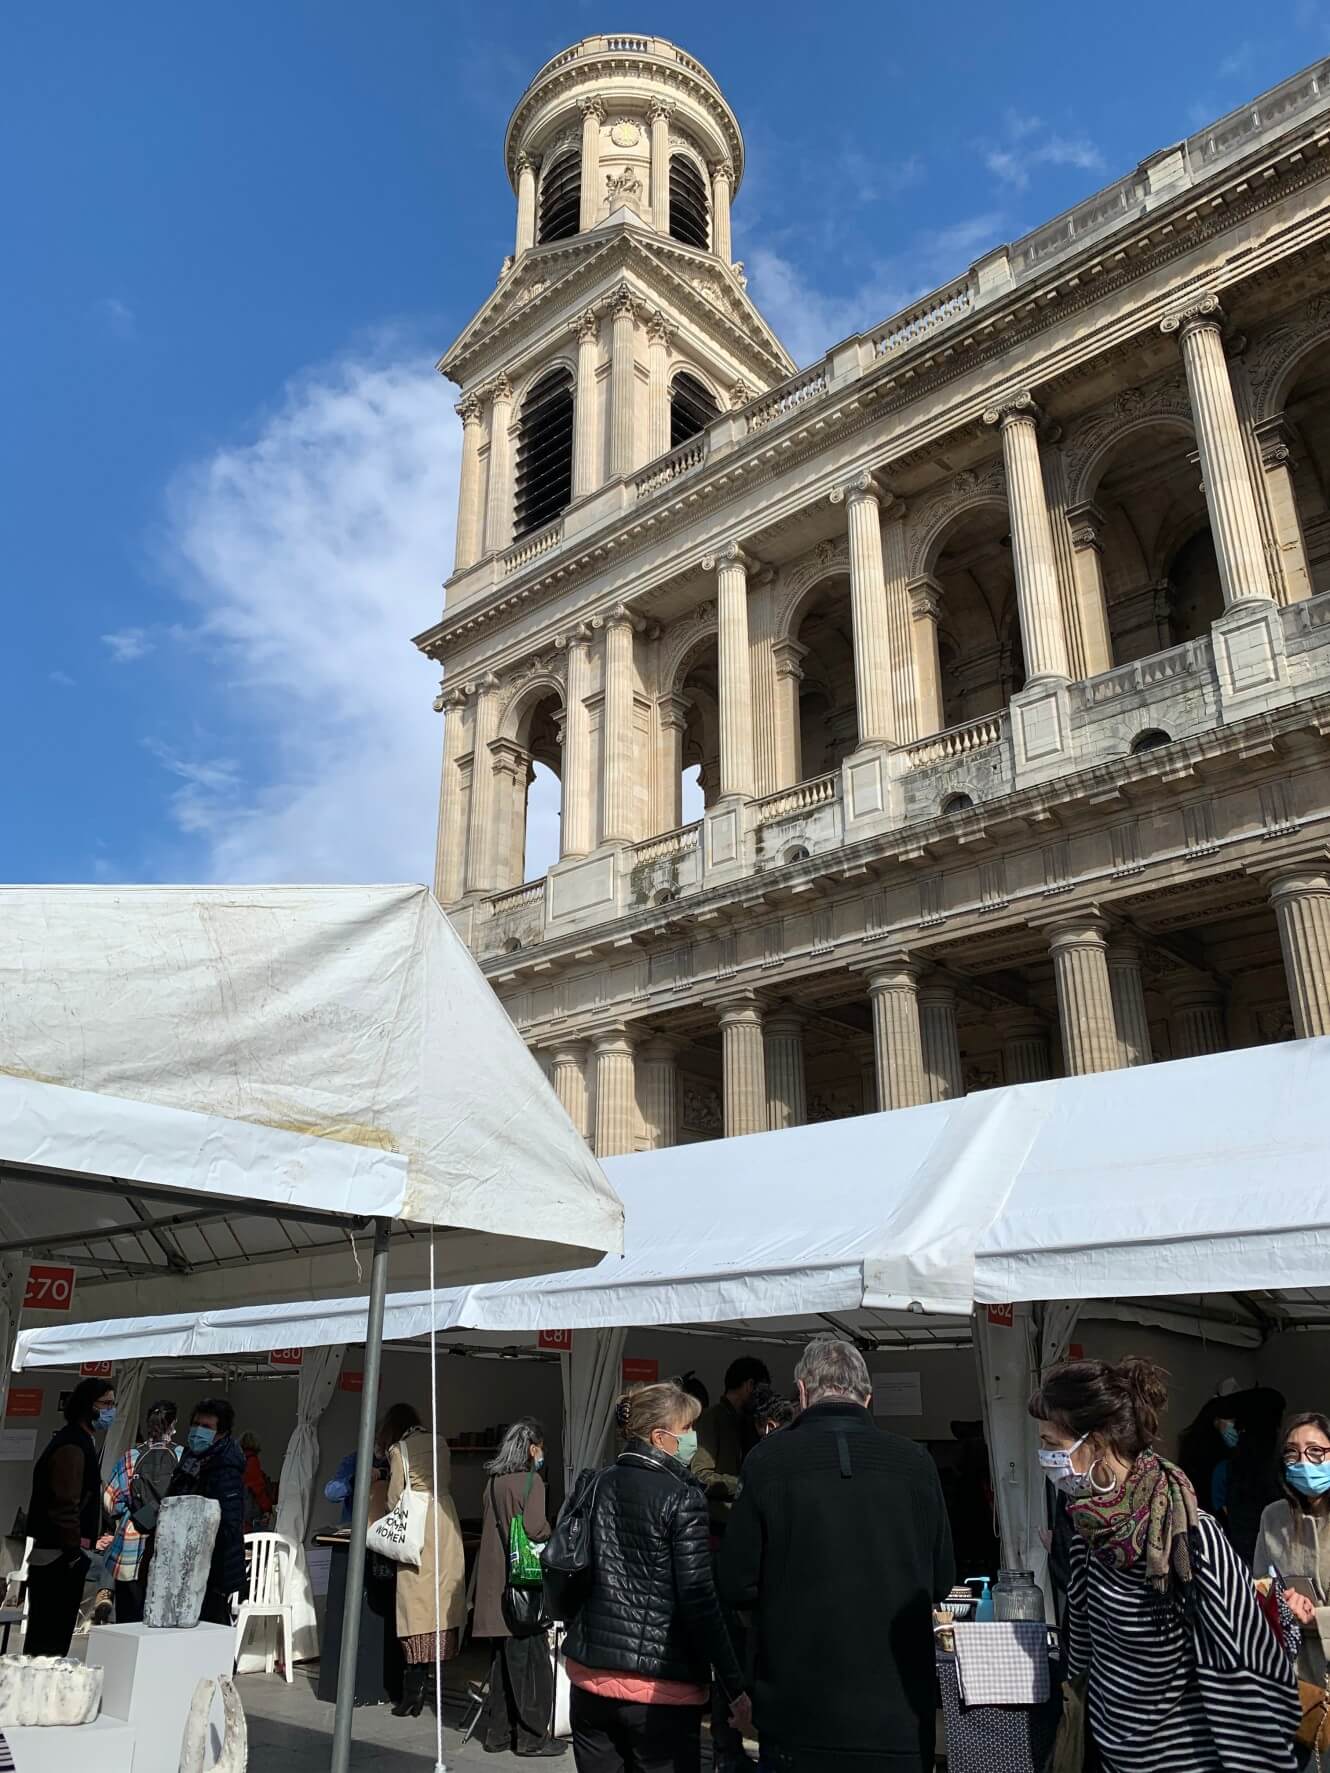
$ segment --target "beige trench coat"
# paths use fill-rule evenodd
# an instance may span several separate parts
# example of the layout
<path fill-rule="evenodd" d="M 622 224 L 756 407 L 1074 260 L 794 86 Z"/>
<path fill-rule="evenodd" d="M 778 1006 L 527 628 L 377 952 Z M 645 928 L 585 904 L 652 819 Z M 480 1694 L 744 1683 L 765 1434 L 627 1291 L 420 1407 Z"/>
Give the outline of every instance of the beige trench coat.
<path fill-rule="evenodd" d="M 429 1511 L 420 1566 L 398 1565 L 396 1584 L 396 1628 L 399 1639 L 462 1627 L 466 1612 L 464 1554 L 460 1524 L 450 1488 L 450 1452 L 442 1436 L 437 1443 L 440 1494 Z M 413 1430 L 389 1451 L 388 1506 L 393 1507 L 401 1495 L 404 1483 L 403 1443 L 413 1490 L 431 1493 L 433 1448 L 428 1430 Z M 436 1622 L 434 1566 L 436 1533 L 439 1547 L 438 1614 Z"/>

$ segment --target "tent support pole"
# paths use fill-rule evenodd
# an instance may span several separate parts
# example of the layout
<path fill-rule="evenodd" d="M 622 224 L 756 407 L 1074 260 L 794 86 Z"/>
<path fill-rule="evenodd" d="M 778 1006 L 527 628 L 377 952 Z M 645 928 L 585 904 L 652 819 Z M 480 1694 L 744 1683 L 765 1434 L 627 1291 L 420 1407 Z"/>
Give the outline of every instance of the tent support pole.
<path fill-rule="evenodd" d="M 391 1220 L 381 1217 L 374 1220 L 374 1238 L 351 1523 L 330 1773 L 349 1773 L 359 1631 L 364 1582 L 365 1554 L 374 1453 L 374 1441 L 389 1263 Z"/>

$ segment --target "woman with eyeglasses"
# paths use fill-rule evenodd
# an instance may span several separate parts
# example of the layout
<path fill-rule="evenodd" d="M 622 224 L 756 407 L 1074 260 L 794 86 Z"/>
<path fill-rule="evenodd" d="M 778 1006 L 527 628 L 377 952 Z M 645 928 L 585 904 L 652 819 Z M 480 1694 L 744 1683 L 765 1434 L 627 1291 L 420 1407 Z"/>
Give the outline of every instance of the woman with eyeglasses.
<path fill-rule="evenodd" d="M 1262 1515 L 1253 1565 L 1255 1577 L 1264 1577 L 1273 1565 L 1287 1582 L 1298 1584 L 1288 1592 L 1288 1604 L 1304 1630 L 1298 1672 L 1302 1679 L 1324 1687 L 1327 1676 L 1327 1663 L 1317 1628 L 1317 1610 L 1330 1602 L 1330 1419 L 1316 1412 L 1294 1415 L 1285 1426 L 1281 1452 L 1286 1497 L 1267 1506 Z"/>

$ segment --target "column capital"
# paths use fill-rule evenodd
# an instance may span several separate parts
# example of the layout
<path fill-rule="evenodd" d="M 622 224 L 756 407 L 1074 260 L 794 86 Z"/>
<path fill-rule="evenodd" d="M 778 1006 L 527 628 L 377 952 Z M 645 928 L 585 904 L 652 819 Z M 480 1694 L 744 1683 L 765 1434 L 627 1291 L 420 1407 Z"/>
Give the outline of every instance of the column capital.
<path fill-rule="evenodd" d="M 455 411 L 461 420 L 464 428 L 473 425 L 480 425 L 483 415 L 483 401 L 479 393 L 471 392 L 463 397 L 455 406 Z"/>
<path fill-rule="evenodd" d="M 465 689 L 460 686 L 449 688 L 445 681 L 441 681 L 440 689 L 432 704 L 434 712 L 441 714 L 463 707 L 466 699 Z"/>
<path fill-rule="evenodd" d="M 531 768 L 532 756 L 530 751 L 513 740 L 498 736 L 488 742 L 495 772 L 511 775 L 514 780 L 525 780 Z"/>
<path fill-rule="evenodd" d="M 593 630 L 600 631 L 627 625 L 636 632 L 643 632 L 646 626 L 645 619 L 620 602 L 607 611 L 593 618 L 590 625 Z"/>
<path fill-rule="evenodd" d="M 632 1055 L 641 1041 L 641 1031 L 621 1022 L 595 1032 L 590 1036 L 590 1044 L 595 1056 L 608 1055 Z"/>
<path fill-rule="evenodd" d="M 667 347 L 672 343 L 675 335 L 675 328 L 660 309 L 655 309 L 649 314 L 646 324 L 647 335 L 650 342 L 663 345 Z"/>
<path fill-rule="evenodd" d="M 794 640 L 787 639 L 773 642 L 772 653 L 777 678 L 801 680 L 803 675 L 802 662 L 808 652 L 808 647 Z"/>
<path fill-rule="evenodd" d="M 1330 865 L 1318 865 L 1315 861 L 1300 865 L 1287 865 L 1281 868 L 1275 868 L 1262 876 L 1272 900 L 1276 899 L 1330 896 Z"/>
<path fill-rule="evenodd" d="M 1101 951 L 1105 950 L 1108 927 L 1106 919 L 1095 910 L 1079 913 L 1070 913 L 1053 919 L 1041 925 L 1049 941 L 1050 952 L 1056 953 L 1078 948 L 1087 948 Z"/>
<path fill-rule="evenodd" d="M 734 180 L 734 167 L 732 161 L 726 157 L 711 162 L 709 168 L 713 181 L 723 179 L 732 185 Z"/>
<path fill-rule="evenodd" d="M 599 123 L 604 124 L 607 114 L 606 107 L 603 101 L 598 97 L 583 97 L 578 102 L 578 108 L 585 122 L 589 117 L 594 116 Z"/>
<path fill-rule="evenodd" d="M 796 1005 L 782 1004 L 766 1015 L 764 1027 L 767 1034 L 775 1036 L 795 1036 L 801 1034 L 806 1024 L 806 1015 Z"/>
<path fill-rule="evenodd" d="M 645 1061 L 671 1061 L 677 1057 L 682 1043 L 677 1039 L 652 1033 L 647 1037 L 637 1050 L 639 1057 Z"/>
<path fill-rule="evenodd" d="M 938 972 L 929 972 L 924 974 L 919 983 L 918 992 L 921 1005 L 928 1003 L 943 1004 L 954 1006 L 957 1001 L 957 989 L 953 982 Z"/>
<path fill-rule="evenodd" d="M 593 307 L 589 307 L 573 319 L 569 324 L 569 332 L 573 338 L 579 342 L 594 342 L 598 339 L 600 327 L 600 313 Z"/>
<path fill-rule="evenodd" d="M 660 697 L 657 704 L 659 722 L 665 730 L 674 730 L 682 733 L 686 728 L 688 716 L 693 706 L 691 699 L 676 692 Z"/>
<path fill-rule="evenodd" d="M 883 484 L 876 473 L 871 470 L 862 470 L 832 489 L 828 495 L 829 501 L 835 505 L 845 503 L 849 510 L 858 505 L 870 503 L 885 509 L 898 502 L 889 488 Z"/>
<path fill-rule="evenodd" d="M 553 644 L 556 649 L 562 651 L 581 646 L 590 646 L 592 639 L 591 627 L 586 623 L 582 622 L 556 637 Z"/>
<path fill-rule="evenodd" d="M 888 955 L 873 963 L 866 976 L 869 997 L 878 996 L 888 992 L 917 989 L 919 978 L 926 969 L 924 962 L 908 955 L 903 954 L 894 956 Z"/>
<path fill-rule="evenodd" d="M 580 1066 L 585 1064 L 589 1049 L 589 1042 L 584 1039 L 572 1038 L 557 1040 L 542 1047 L 552 1064 L 568 1064 Z"/>
<path fill-rule="evenodd" d="M 737 541 L 732 541 L 703 556 L 701 563 L 703 571 L 709 573 L 718 572 L 726 566 L 738 566 L 748 575 L 761 570 L 762 564 L 745 550 Z"/>
<path fill-rule="evenodd" d="M 1072 545 L 1077 550 L 1093 549 L 1102 552 L 1101 534 L 1106 521 L 1104 511 L 1092 500 L 1087 500 L 1067 508 L 1065 514 L 1070 529 Z"/>
<path fill-rule="evenodd" d="M 1041 410 L 1028 390 L 1013 390 L 1008 393 L 998 396 L 992 405 L 983 412 L 982 419 L 986 426 L 999 426 L 1003 428 L 1022 423 L 1037 427 L 1042 417 Z"/>
<path fill-rule="evenodd" d="M 736 1026 L 762 1026 L 764 1019 L 765 1007 L 760 997 L 755 992 L 741 992 L 720 1001 L 717 1006 L 719 1024 L 722 1028 Z"/>
<path fill-rule="evenodd" d="M 1107 934 L 1109 964 L 1140 964 L 1147 948 L 1145 940 L 1135 929 L 1124 927 L 1110 929 Z"/>
<path fill-rule="evenodd" d="M 1001 1040 L 1007 1040 L 1047 1038 L 1049 1030 L 1047 1022 L 1041 1013 L 1029 1006 L 1012 1005 L 993 1011 L 991 1019 L 993 1025 Z"/>
<path fill-rule="evenodd" d="M 480 392 L 494 404 L 503 402 L 511 403 L 514 393 L 512 382 L 506 373 L 501 372 Z"/>
<path fill-rule="evenodd" d="M 622 283 L 611 292 L 607 305 L 611 318 L 616 321 L 625 317 L 636 321 L 638 304 L 632 290 L 628 284 Z"/>
<path fill-rule="evenodd" d="M 648 104 L 647 115 L 649 123 L 663 122 L 667 123 L 672 120 L 675 112 L 675 107 L 673 103 L 656 97 Z"/>
<path fill-rule="evenodd" d="M 926 618 L 936 622 L 940 619 L 943 606 L 943 594 L 940 586 L 934 577 L 926 575 L 910 581 L 907 587 L 911 615 L 916 619 Z"/>
<path fill-rule="evenodd" d="M 487 671 L 461 686 L 465 695 L 479 697 L 498 689 L 500 681 L 497 675 L 492 671 Z"/>
<path fill-rule="evenodd" d="M 540 163 L 539 157 L 533 156 L 525 150 L 521 150 L 515 158 L 514 167 L 519 176 L 524 173 L 528 172 L 535 173 Z"/>
<path fill-rule="evenodd" d="M 1218 295 L 1213 292 L 1207 292 L 1170 312 L 1160 322 L 1160 331 L 1168 336 L 1177 335 L 1180 341 L 1190 332 L 1203 327 L 1208 327 L 1221 332 L 1225 323 L 1225 316 Z"/>

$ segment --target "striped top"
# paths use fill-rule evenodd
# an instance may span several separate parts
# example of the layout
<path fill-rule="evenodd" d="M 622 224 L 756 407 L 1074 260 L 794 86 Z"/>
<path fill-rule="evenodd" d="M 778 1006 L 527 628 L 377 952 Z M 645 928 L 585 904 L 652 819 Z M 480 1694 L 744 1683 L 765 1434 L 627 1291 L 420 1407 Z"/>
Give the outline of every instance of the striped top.
<path fill-rule="evenodd" d="M 1295 1773 L 1293 1737 L 1301 1718 L 1294 1670 L 1258 1610 L 1251 1577 L 1210 1515 L 1199 1517 L 1200 1548 L 1194 1573 L 1196 1612 L 1188 1622 L 1173 1602 L 1148 1590 L 1142 1573 L 1119 1570 L 1095 1556 L 1079 1534 L 1071 1542 L 1067 1629 L 1068 1675 L 1089 1677 L 1089 1716 L 1105 1773 Z"/>

